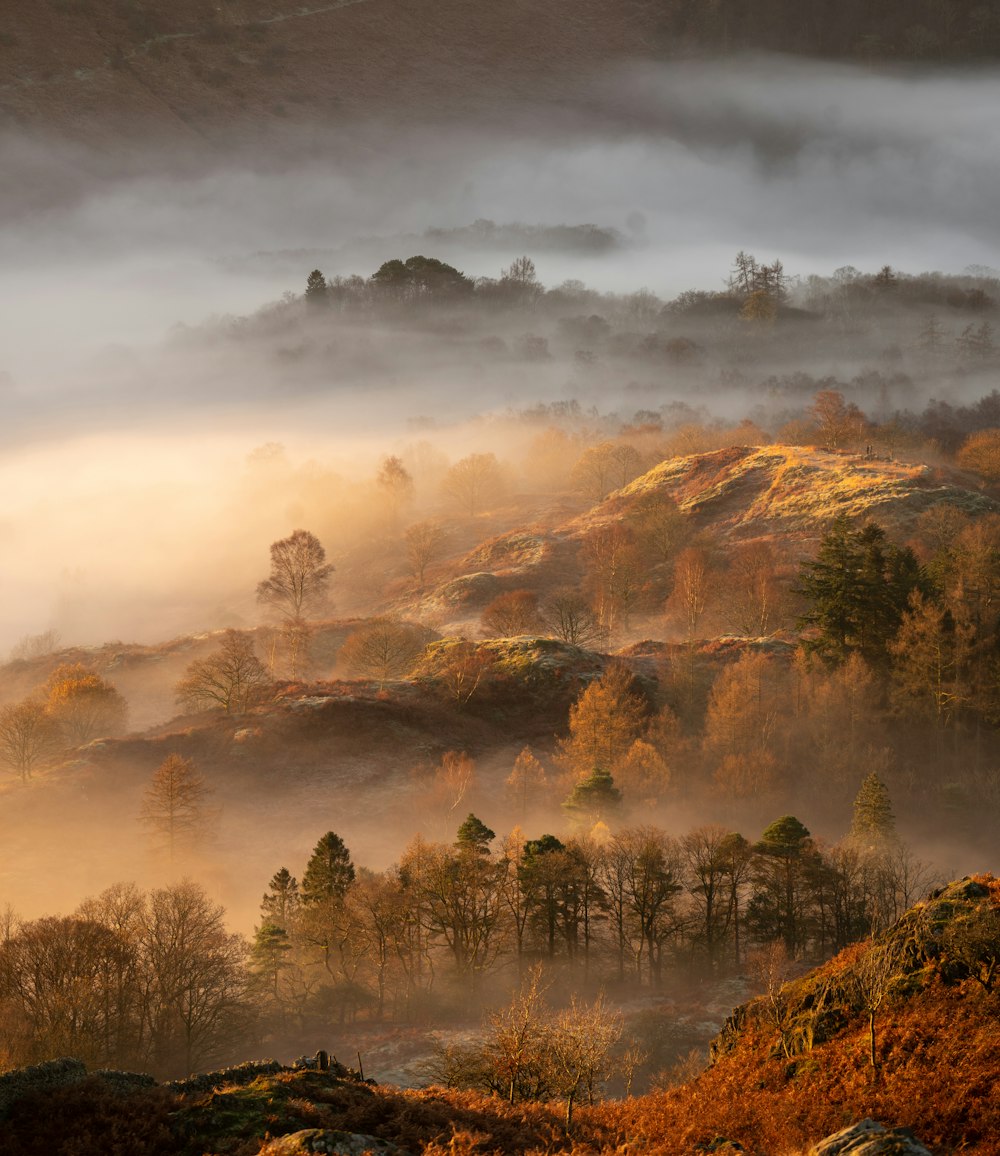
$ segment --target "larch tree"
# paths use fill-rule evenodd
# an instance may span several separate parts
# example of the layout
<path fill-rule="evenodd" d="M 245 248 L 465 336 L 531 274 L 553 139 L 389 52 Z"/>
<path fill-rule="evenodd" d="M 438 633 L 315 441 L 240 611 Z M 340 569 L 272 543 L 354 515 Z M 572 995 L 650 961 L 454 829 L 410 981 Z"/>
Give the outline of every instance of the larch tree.
<path fill-rule="evenodd" d="M 45 706 L 71 746 L 79 746 L 98 736 L 112 736 L 124 733 L 127 717 L 127 704 L 115 687 L 96 673 L 79 664 L 59 665 L 45 684 Z"/>
<path fill-rule="evenodd" d="M 624 665 L 616 663 L 609 666 L 601 677 L 588 685 L 571 708 L 569 719 L 569 735 L 559 741 L 557 761 L 575 776 L 585 775 L 597 769 L 613 774 L 641 732 L 647 711 L 644 699 L 636 692 L 632 675 Z"/>
<path fill-rule="evenodd" d="M 510 774 L 505 781 L 506 790 L 510 798 L 516 801 L 522 822 L 526 818 L 529 803 L 547 787 L 547 777 L 543 766 L 527 745 L 517 756 Z"/>
<path fill-rule="evenodd" d="M 167 852 L 169 860 L 172 864 L 177 851 L 192 846 L 205 832 L 211 819 L 207 804 L 210 791 L 197 771 L 193 760 L 174 754 L 167 757 L 156 770 L 143 798 L 139 816 L 140 821 Z"/>

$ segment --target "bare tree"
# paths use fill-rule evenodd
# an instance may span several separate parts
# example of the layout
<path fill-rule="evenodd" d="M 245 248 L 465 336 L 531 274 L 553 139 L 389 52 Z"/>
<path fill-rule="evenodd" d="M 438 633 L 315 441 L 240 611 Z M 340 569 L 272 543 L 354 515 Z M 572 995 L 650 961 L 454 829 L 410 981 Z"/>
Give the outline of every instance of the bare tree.
<path fill-rule="evenodd" d="M 376 480 L 378 488 L 383 498 L 388 524 L 395 529 L 403 507 L 412 500 L 414 489 L 413 478 L 399 457 L 393 455 L 383 459 Z"/>
<path fill-rule="evenodd" d="M 556 591 L 546 600 L 541 609 L 543 623 L 553 636 L 572 645 L 584 647 L 602 638 L 603 630 L 600 619 L 584 596 L 571 588 Z"/>
<path fill-rule="evenodd" d="M 60 636 L 53 628 L 38 634 L 23 636 L 12 648 L 10 652 L 10 661 L 29 661 L 36 658 L 44 657 L 55 652 L 58 648 L 60 643 Z"/>
<path fill-rule="evenodd" d="M 252 707 L 268 700 L 273 692 L 273 683 L 265 667 L 256 656 L 252 635 L 231 629 L 225 632 L 219 650 L 207 658 L 192 662 L 188 667 L 183 678 L 175 687 L 177 698 L 186 708 L 194 710 L 220 708 L 229 713 L 244 713 Z"/>
<path fill-rule="evenodd" d="M 60 748 L 60 731 L 42 704 L 33 700 L 26 701 L 0 709 L 0 759 L 20 774 L 23 782 L 27 782 L 36 766 L 43 763 Z"/>
<path fill-rule="evenodd" d="M 167 757 L 156 771 L 143 799 L 139 820 L 165 845 L 171 864 L 178 846 L 193 843 L 204 830 L 209 820 L 206 802 L 210 792 L 197 772 L 193 761 L 175 754 Z"/>
<path fill-rule="evenodd" d="M 541 624 L 539 616 L 538 597 L 535 592 L 527 590 L 514 590 L 498 595 L 484 609 L 481 616 L 481 626 L 484 636 L 495 638 L 507 638 L 536 632 Z"/>
<path fill-rule="evenodd" d="M 326 608 L 330 576 L 334 571 L 334 566 L 326 561 L 326 553 L 318 538 L 310 532 L 298 528 L 288 538 L 276 541 L 270 547 L 271 575 L 257 585 L 257 600 L 272 608 L 283 621 L 303 621 Z"/>
<path fill-rule="evenodd" d="M 870 1066 L 874 1072 L 878 1067 L 876 1032 L 876 1016 L 899 976 L 900 960 L 897 946 L 892 941 L 874 942 L 863 952 L 850 969 L 848 980 L 851 993 L 868 1017 Z"/>
<path fill-rule="evenodd" d="M 388 617 L 373 618 L 349 635 L 339 653 L 338 660 L 349 672 L 378 680 L 380 687 L 388 680 L 404 677 L 412 668 L 424 649 L 427 633 L 423 628 Z"/>
<path fill-rule="evenodd" d="M 410 572 L 417 582 L 420 589 L 424 588 L 427 567 L 442 555 L 447 539 L 447 532 L 439 523 L 432 521 L 423 521 L 411 525 L 404 533 L 405 548 Z"/>
<path fill-rule="evenodd" d="M 451 498 L 472 518 L 479 513 L 485 505 L 498 499 L 504 490 L 503 477 L 499 462 L 493 453 L 473 453 L 458 461 L 447 472 L 442 483 L 442 490 Z"/>

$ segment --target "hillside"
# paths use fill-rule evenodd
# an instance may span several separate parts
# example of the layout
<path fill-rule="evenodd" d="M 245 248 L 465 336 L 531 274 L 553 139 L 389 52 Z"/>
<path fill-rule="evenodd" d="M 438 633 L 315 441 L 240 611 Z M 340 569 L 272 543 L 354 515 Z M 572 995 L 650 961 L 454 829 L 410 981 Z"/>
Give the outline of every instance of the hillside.
<path fill-rule="evenodd" d="M 558 0 L 542 5 L 523 0 L 484 5 L 454 0 L 336 0 L 292 7 L 275 0 L 232 0 L 220 6 L 203 0 L 125 0 L 110 6 L 87 0 L 42 0 L 0 20 L 0 126 L 38 128 L 102 142 L 139 141 L 150 131 L 163 140 L 196 144 L 263 133 L 277 144 L 290 123 L 354 123 L 358 117 L 466 117 L 472 112 L 509 115 L 519 103 L 588 102 L 580 81 L 625 57 L 662 59 L 701 53 L 759 50 L 857 59 L 978 60 L 1000 52 L 1000 27 L 994 14 L 968 0 L 948 6 L 947 14 L 930 4 L 840 5 L 835 14 L 822 4 L 744 5 L 728 0 L 708 10 L 682 0 L 663 6 L 635 0 Z"/>
<path fill-rule="evenodd" d="M 960 1151 L 985 1156 L 998 1151 L 1000 1046 L 994 1028 L 998 1007 L 995 975 L 1000 952 L 1000 884 L 990 875 L 951 884 L 928 897 L 872 943 L 857 944 L 812 972 L 737 1009 L 716 1046 L 712 1068 L 675 1090 L 578 1109 L 572 1137 L 564 1134 L 559 1103 L 507 1105 L 497 1098 L 443 1090 L 403 1091 L 374 1084 L 335 1062 L 324 1072 L 303 1060 L 295 1069 L 262 1062 L 157 1087 L 147 1079 L 103 1072 L 87 1078 L 82 1065 L 64 1060 L 0 1078 L 0 1110 L 5 1113 L 6 1150 L 17 1156 L 47 1153 L 100 1135 L 104 1156 L 171 1153 L 289 1156 L 310 1151 L 412 1153 L 617 1152 L 639 1150 L 662 1155 L 724 1150 L 757 1154 L 798 1151 L 867 1117 L 907 1129 L 937 1154 Z M 922 1152 L 899 1134 L 866 1153 Z M 868 1007 L 876 1024 L 875 1067 L 871 1066 Z M 872 960 L 889 960 L 888 968 L 872 970 Z"/>
<path fill-rule="evenodd" d="M 126 2 L 108 7 L 85 0 L 47 0 L 0 21 L 0 125 L 49 129 L 102 141 L 140 140 L 145 132 L 179 142 L 238 140 L 248 132 L 278 138 L 295 122 L 352 124 L 358 118 L 467 116 L 469 112 L 508 113 L 512 101 L 556 99 L 574 89 L 582 76 L 628 54 L 642 54 L 651 43 L 658 21 L 654 10 L 639 2 L 585 0 L 538 5 L 522 0 L 495 5 L 471 5 L 460 0 L 347 0 L 290 7 L 275 0 L 241 0 L 220 6 L 201 0 Z"/>
<path fill-rule="evenodd" d="M 785 560 L 796 563 L 810 553 L 836 516 L 876 521 L 894 538 L 906 541 L 920 515 L 933 506 L 944 504 L 972 516 L 1000 510 L 1000 504 L 981 490 L 972 477 L 956 471 L 810 447 L 771 445 L 730 447 L 706 453 L 667 459 L 587 511 L 549 528 L 539 525 L 499 535 L 436 568 L 434 588 L 416 599 L 407 594 L 392 603 L 393 610 L 434 615 L 451 627 L 469 627 L 492 597 L 514 589 L 544 590 L 580 582 L 583 572 L 581 547 L 587 536 L 605 525 L 628 524 L 651 504 L 671 499 L 689 519 L 692 531 L 727 545 L 761 540 L 770 543 Z"/>

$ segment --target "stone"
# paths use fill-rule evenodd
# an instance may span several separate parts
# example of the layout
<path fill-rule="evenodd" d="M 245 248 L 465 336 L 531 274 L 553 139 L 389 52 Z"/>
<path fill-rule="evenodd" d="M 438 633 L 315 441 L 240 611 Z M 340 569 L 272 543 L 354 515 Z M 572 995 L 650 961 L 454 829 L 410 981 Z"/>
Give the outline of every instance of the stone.
<path fill-rule="evenodd" d="M 410 1156 L 406 1151 L 393 1143 L 373 1136 L 334 1130 L 306 1129 L 265 1142 L 258 1156 L 367 1156 Z"/>
<path fill-rule="evenodd" d="M 810 1149 L 808 1156 L 932 1156 L 928 1149 L 918 1142 L 907 1129 L 888 1129 L 869 1117 L 824 1139 Z"/>

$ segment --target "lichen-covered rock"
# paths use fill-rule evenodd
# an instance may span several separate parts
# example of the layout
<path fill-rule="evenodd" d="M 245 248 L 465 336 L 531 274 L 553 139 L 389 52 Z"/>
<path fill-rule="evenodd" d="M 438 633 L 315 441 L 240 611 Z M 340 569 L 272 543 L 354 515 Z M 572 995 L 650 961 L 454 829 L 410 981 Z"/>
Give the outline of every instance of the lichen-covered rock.
<path fill-rule="evenodd" d="M 406 1151 L 393 1143 L 373 1136 L 334 1130 L 306 1129 L 267 1141 L 260 1150 L 259 1156 L 350 1156 L 408 1156 Z"/>
<path fill-rule="evenodd" d="M 264 1060 L 260 1061 L 250 1061 L 233 1067 L 211 1072 L 194 1075 L 182 1080 L 169 1081 L 164 1085 L 174 1091 L 184 1093 L 194 1093 L 211 1091 L 225 1085 L 242 1085 L 250 1083 L 261 1076 L 273 1075 L 284 1070 L 284 1066 L 276 1060 Z"/>
<path fill-rule="evenodd" d="M 907 1129 L 888 1129 L 872 1119 L 865 1119 L 821 1141 L 809 1150 L 809 1156 L 932 1156 L 928 1149 L 921 1145 Z"/>
<path fill-rule="evenodd" d="M 87 1078 L 87 1070 L 84 1062 L 71 1058 L 61 1058 L 43 1062 L 33 1066 L 12 1070 L 0 1076 L 0 1119 L 4 1116 L 15 1101 L 30 1093 L 79 1082 Z"/>

